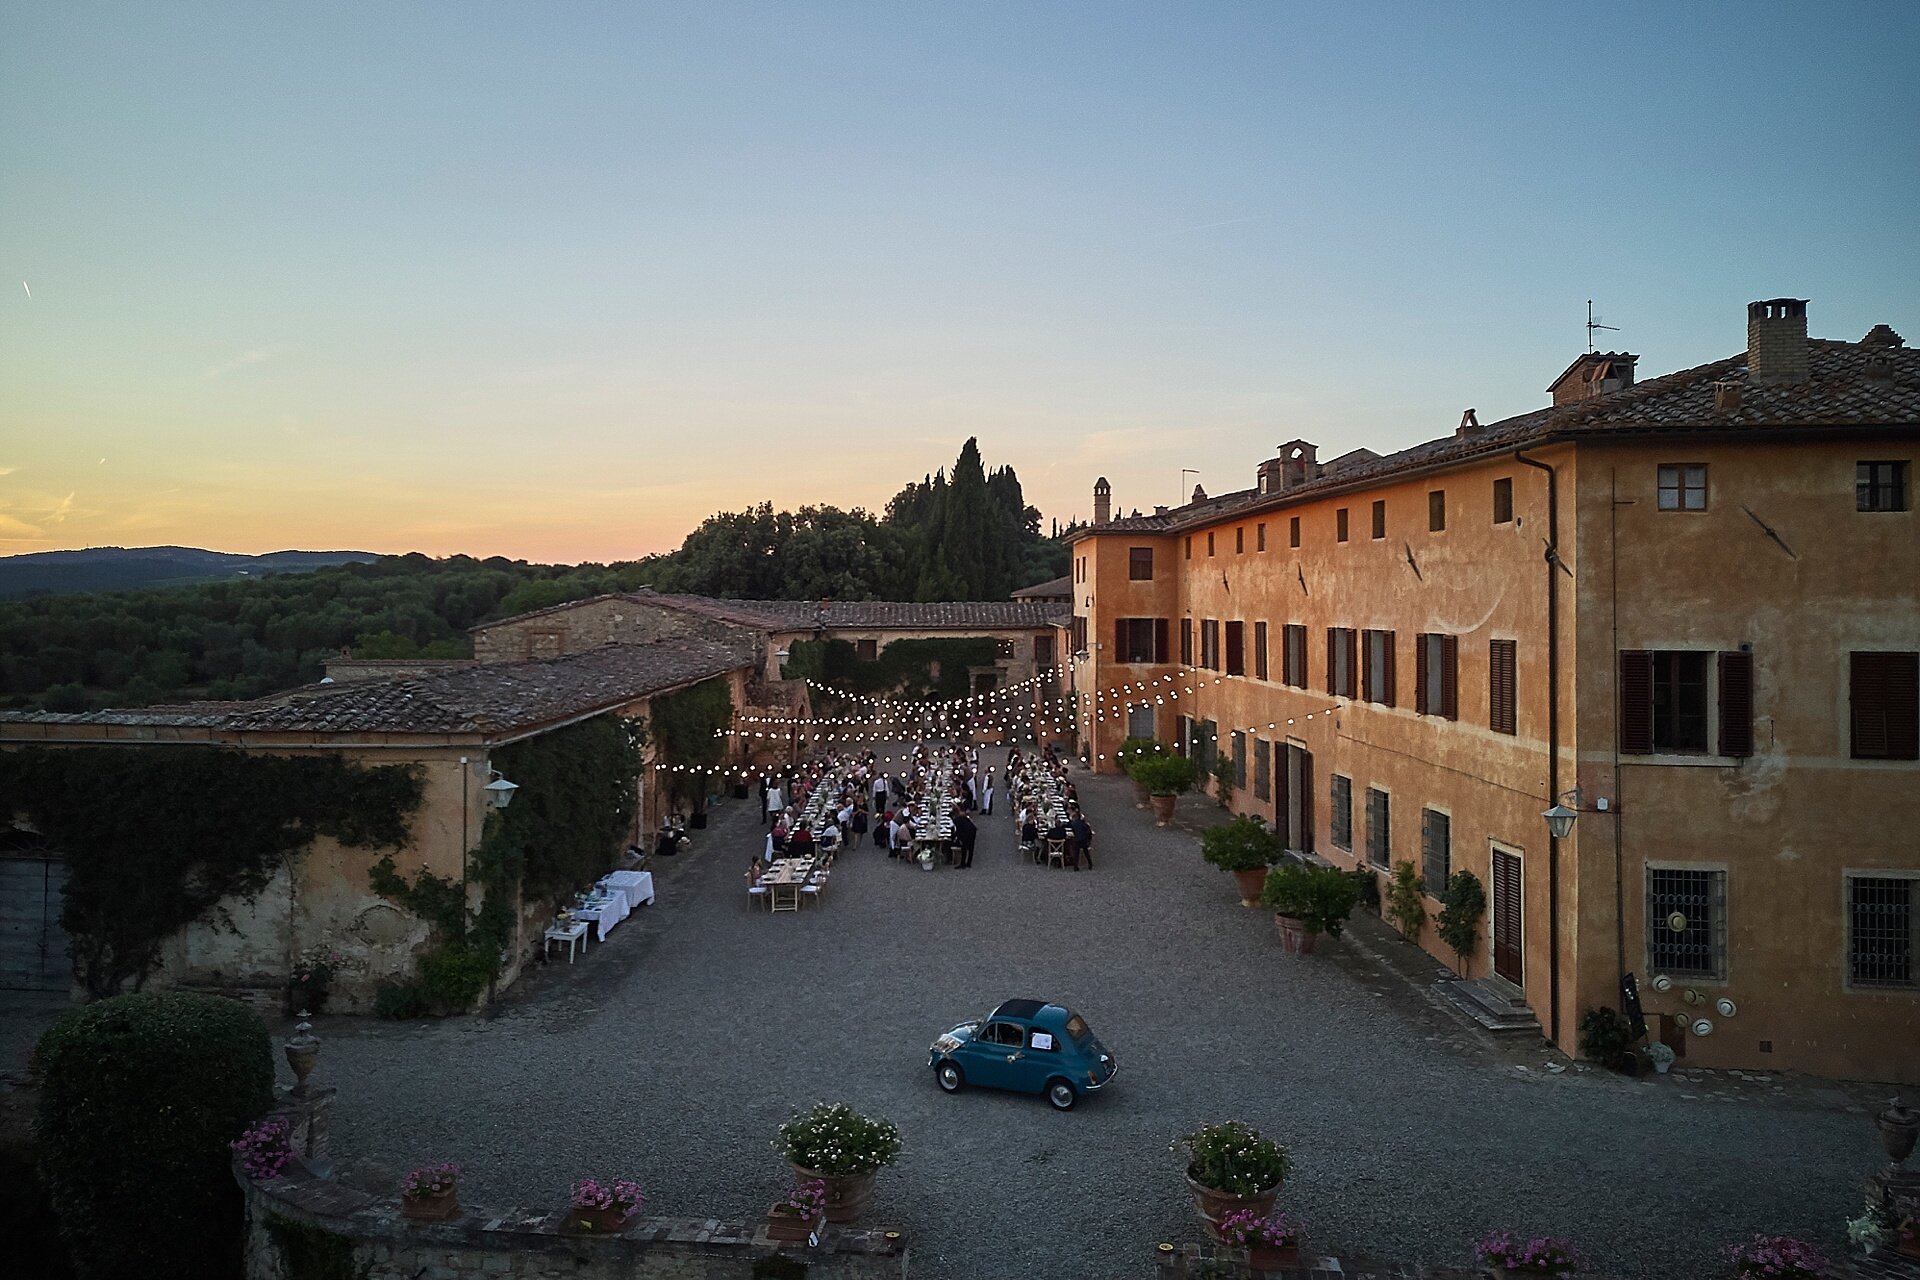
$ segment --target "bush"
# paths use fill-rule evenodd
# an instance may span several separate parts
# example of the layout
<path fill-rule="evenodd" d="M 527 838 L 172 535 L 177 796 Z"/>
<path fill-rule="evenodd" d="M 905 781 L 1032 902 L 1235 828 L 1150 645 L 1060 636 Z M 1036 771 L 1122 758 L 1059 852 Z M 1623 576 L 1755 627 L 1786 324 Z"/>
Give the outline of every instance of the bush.
<path fill-rule="evenodd" d="M 1194 766 L 1189 759 L 1176 755 L 1164 754 L 1141 759 L 1129 770 L 1132 777 L 1146 787 L 1151 795 L 1176 795 L 1191 788 L 1195 778 Z"/>
<path fill-rule="evenodd" d="M 0 1141 L 0 1208 L 7 1211 L 9 1227 L 6 1245 L 8 1276 L 16 1278 L 67 1278 L 75 1275 L 72 1260 L 61 1238 L 45 1185 L 36 1162 L 36 1148 L 27 1136 L 11 1136 Z"/>
<path fill-rule="evenodd" d="M 44 1034 L 34 1057 L 43 1084 L 34 1129 L 49 1194 L 81 1276 L 235 1278 L 241 1274 L 242 1197 L 231 1171 L 230 1143 L 272 1106 L 273 1057 L 265 1024 L 249 1008 L 235 1001 L 201 995 L 136 993 L 98 1002 L 68 1014 Z"/>
<path fill-rule="evenodd" d="M 1123 771 L 1131 775 L 1131 767 L 1136 761 L 1163 752 L 1159 748 L 1159 743 L 1150 738 L 1134 737 L 1130 736 L 1121 742 L 1115 753 L 1116 761 Z"/>
<path fill-rule="evenodd" d="M 1416 940 L 1426 921 L 1427 915 L 1424 895 L 1417 872 L 1410 860 L 1395 864 L 1386 901 L 1386 914 L 1406 938 Z"/>
<path fill-rule="evenodd" d="M 1282 1184 L 1291 1165 L 1286 1149 L 1243 1122 L 1229 1121 L 1219 1125 L 1203 1124 L 1196 1132 L 1180 1139 L 1189 1146 L 1188 1176 L 1207 1188 L 1248 1198 Z"/>
<path fill-rule="evenodd" d="M 846 1105 L 821 1103 L 806 1111 L 795 1115 L 780 1127 L 774 1147 L 791 1163 L 832 1177 L 872 1172 L 896 1159 L 902 1146 L 897 1128 L 888 1121 L 860 1116 Z"/>
<path fill-rule="evenodd" d="M 1278 837 L 1255 817 L 1243 816 L 1232 821 L 1208 828 L 1202 835 L 1202 854 L 1205 861 L 1226 872 L 1257 870 L 1271 865 L 1280 857 L 1282 849 Z"/>
<path fill-rule="evenodd" d="M 404 1020 L 426 1016 L 429 1007 L 425 994 L 419 984 L 411 981 L 402 982 L 388 981 L 377 989 L 373 1010 L 378 1017 L 389 1020 Z"/>
<path fill-rule="evenodd" d="M 1633 1038 L 1631 1027 L 1626 1018 L 1610 1007 L 1603 1006 L 1587 1010 L 1581 1018 L 1579 1028 L 1579 1046 L 1581 1054 L 1590 1059 L 1609 1064 L 1628 1048 Z"/>
<path fill-rule="evenodd" d="M 486 950 L 466 946 L 442 945 L 424 952 L 418 959 L 418 990 L 427 1007 L 436 1012 L 450 1013 L 467 1011 L 486 989 L 494 974 L 494 959 Z"/>
<path fill-rule="evenodd" d="M 1346 876 L 1353 884 L 1357 906 L 1377 915 L 1381 912 L 1382 901 L 1377 875 L 1372 869 L 1364 866 L 1346 873 Z"/>
<path fill-rule="evenodd" d="M 1459 871 L 1452 874 L 1445 889 L 1444 904 L 1437 921 L 1440 938 L 1454 951 L 1458 959 L 1463 960 L 1472 953 L 1478 939 L 1478 923 L 1486 908 L 1484 887 L 1472 872 Z"/>
<path fill-rule="evenodd" d="M 1332 868 L 1285 865 L 1274 868 L 1268 875 L 1263 890 L 1263 901 L 1280 915 L 1301 920 L 1308 930 L 1338 937 L 1354 906 L 1356 888 L 1348 872 Z"/>

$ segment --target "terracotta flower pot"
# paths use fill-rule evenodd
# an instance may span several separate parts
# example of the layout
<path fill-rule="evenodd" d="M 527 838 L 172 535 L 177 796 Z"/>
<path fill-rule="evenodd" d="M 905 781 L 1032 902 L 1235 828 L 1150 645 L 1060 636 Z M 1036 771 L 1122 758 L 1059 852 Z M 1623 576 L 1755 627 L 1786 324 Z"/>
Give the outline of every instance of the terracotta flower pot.
<path fill-rule="evenodd" d="M 635 1207 L 617 1207 L 603 1209 L 589 1206 L 572 1206 L 567 1214 L 565 1229 L 568 1233 L 591 1234 L 616 1233 L 624 1229 L 631 1221 L 636 1211 Z"/>
<path fill-rule="evenodd" d="M 1133 791 L 1136 808 L 1145 809 L 1150 806 L 1150 793 L 1147 787 L 1139 781 L 1129 778 Z"/>
<path fill-rule="evenodd" d="M 457 1186 L 445 1192 L 435 1195 L 417 1196 L 403 1193 L 401 1200 L 402 1214 L 407 1220 L 421 1222 L 443 1221 L 453 1217 L 459 1212 Z"/>
<path fill-rule="evenodd" d="M 824 1212 L 810 1220 L 785 1210 L 784 1205 L 775 1205 L 769 1210 L 766 1218 L 767 1238 L 773 1241 L 787 1243 L 807 1243 L 822 1231 L 826 1220 Z"/>
<path fill-rule="evenodd" d="M 1243 1197 L 1207 1187 L 1197 1181 L 1189 1174 L 1187 1178 L 1196 1210 L 1207 1224 L 1210 1237 L 1218 1244 L 1227 1244 L 1219 1229 L 1220 1221 L 1234 1212 L 1246 1210 L 1262 1220 L 1270 1216 L 1281 1188 L 1281 1183 L 1249 1197 Z"/>
<path fill-rule="evenodd" d="M 1298 1236 L 1288 1236 L 1279 1246 L 1264 1242 L 1248 1245 L 1249 1269 L 1256 1271 L 1268 1272 L 1298 1268 L 1300 1261 L 1300 1253 Z"/>
<path fill-rule="evenodd" d="M 1307 927 L 1304 921 L 1276 913 L 1274 919 L 1283 947 L 1287 952 L 1302 955 L 1313 953 L 1318 934 Z"/>
<path fill-rule="evenodd" d="M 1267 872 L 1263 867 L 1249 870 L 1237 870 L 1231 872 L 1238 886 L 1242 907 L 1254 907 L 1259 904 Z"/>
<path fill-rule="evenodd" d="M 855 1221 L 862 1213 L 872 1194 L 876 1171 L 846 1175 L 830 1175 L 792 1164 L 792 1168 L 800 1181 L 817 1180 L 826 1184 L 826 1222 L 843 1224 Z"/>
<path fill-rule="evenodd" d="M 1156 824 L 1163 827 L 1169 824 L 1174 814 L 1177 796 L 1170 794 L 1162 795 L 1157 794 L 1149 796 L 1156 819 Z"/>

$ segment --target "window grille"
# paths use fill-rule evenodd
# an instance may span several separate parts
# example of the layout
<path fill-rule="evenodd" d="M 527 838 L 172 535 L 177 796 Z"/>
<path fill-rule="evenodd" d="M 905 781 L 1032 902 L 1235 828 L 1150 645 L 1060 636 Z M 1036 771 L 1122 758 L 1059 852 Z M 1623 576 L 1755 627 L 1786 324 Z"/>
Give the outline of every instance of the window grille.
<path fill-rule="evenodd" d="M 1447 883 L 1450 877 L 1450 817 L 1446 814 L 1426 808 L 1423 812 L 1423 886 L 1428 895 L 1444 897 Z"/>
<path fill-rule="evenodd" d="M 1352 827 L 1351 780 L 1338 774 L 1330 777 L 1330 791 L 1332 843 L 1344 851 L 1352 851 Z"/>
<path fill-rule="evenodd" d="M 1369 863 L 1382 870 L 1390 868 L 1389 797 L 1386 791 L 1370 788 L 1367 793 L 1367 847 Z"/>
<path fill-rule="evenodd" d="M 1848 978 L 1855 986 L 1908 987 L 1915 985 L 1915 889 L 1920 880 L 1909 877 L 1854 876 L 1849 878 Z"/>
<path fill-rule="evenodd" d="M 1652 972 L 1720 978 L 1725 976 L 1725 873 L 1720 871 L 1650 867 L 1647 871 L 1648 966 Z"/>

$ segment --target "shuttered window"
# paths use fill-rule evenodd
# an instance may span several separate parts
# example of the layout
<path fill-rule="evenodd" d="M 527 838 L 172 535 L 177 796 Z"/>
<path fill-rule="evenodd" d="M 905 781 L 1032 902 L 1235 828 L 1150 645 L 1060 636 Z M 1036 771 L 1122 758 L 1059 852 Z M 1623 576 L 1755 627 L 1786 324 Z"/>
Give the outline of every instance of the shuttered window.
<path fill-rule="evenodd" d="M 1269 678 L 1268 655 L 1268 626 L 1266 621 L 1255 622 L 1253 648 L 1254 675 L 1257 679 L 1264 680 Z"/>
<path fill-rule="evenodd" d="M 1235 532 L 1235 550 L 1236 554 L 1241 554 L 1245 553 L 1244 527 L 1236 527 Z"/>
<path fill-rule="evenodd" d="M 1416 708 L 1419 713 L 1457 719 L 1457 640 L 1453 635 L 1433 634 L 1417 635 Z"/>
<path fill-rule="evenodd" d="M 1714 978 L 1725 977 L 1725 871 L 1648 867 L 1646 872 L 1648 963 L 1650 972 Z"/>
<path fill-rule="evenodd" d="M 1289 547 L 1298 549 L 1301 545 L 1301 519 L 1297 516 L 1289 517 Z"/>
<path fill-rule="evenodd" d="M 1265 551 L 1267 546 L 1266 541 L 1266 523 L 1259 523 L 1256 527 L 1256 551 Z"/>
<path fill-rule="evenodd" d="M 1253 791 L 1256 798 L 1262 801 L 1268 801 L 1271 796 L 1272 747 L 1270 742 L 1264 739 L 1256 738 L 1254 745 L 1254 776 Z"/>
<path fill-rule="evenodd" d="M 1153 547 L 1130 547 L 1129 552 L 1129 579 L 1135 581 L 1151 581 L 1153 577 Z"/>
<path fill-rule="evenodd" d="M 1489 726 L 1492 731 L 1511 735 L 1516 733 L 1516 658 L 1517 648 L 1515 640 L 1492 639 L 1489 646 Z"/>
<path fill-rule="evenodd" d="M 1331 841 L 1335 847 L 1348 852 L 1352 852 L 1352 815 L 1351 782 L 1348 777 L 1336 774 L 1330 776 Z"/>
<path fill-rule="evenodd" d="M 1439 898 L 1444 897 L 1450 874 L 1450 818 L 1448 814 L 1430 809 L 1422 809 L 1422 874 L 1424 890 L 1430 895 Z"/>
<path fill-rule="evenodd" d="M 1365 659 L 1363 700 L 1392 707 L 1395 703 L 1395 631 L 1377 630 L 1363 631 L 1363 647 Z"/>
<path fill-rule="evenodd" d="M 1718 743 L 1719 753 L 1724 756 L 1745 757 L 1753 754 L 1753 656 L 1747 652 L 1723 652 L 1718 655 L 1719 712 Z"/>
<path fill-rule="evenodd" d="M 1193 620 L 1189 618 L 1183 618 L 1180 623 L 1180 664 L 1184 666 L 1191 666 L 1194 662 L 1193 637 Z"/>
<path fill-rule="evenodd" d="M 1429 532 L 1440 532 L 1446 529 L 1446 494 L 1444 490 L 1429 491 Z"/>
<path fill-rule="evenodd" d="M 1245 789 L 1247 785 L 1247 739 L 1245 731 L 1234 730 L 1231 735 L 1233 766 L 1233 784 L 1236 789 Z"/>
<path fill-rule="evenodd" d="M 1168 633 L 1168 620 L 1155 618 L 1118 618 L 1115 622 L 1115 663 L 1165 663 L 1167 659 Z"/>
<path fill-rule="evenodd" d="M 1306 626 L 1302 624 L 1287 624 L 1283 632 L 1283 682 L 1287 685 L 1299 688 L 1308 687 L 1306 649 L 1307 643 Z"/>
<path fill-rule="evenodd" d="M 1225 672 L 1231 676 L 1244 676 L 1246 672 L 1244 640 L 1244 621 L 1227 621 L 1225 627 Z"/>
<path fill-rule="evenodd" d="M 1383 870 L 1391 867 L 1389 795 L 1385 791 L 1369 787 L 1366 798 L 1367 834 L 1367 853 L 1369 862 L 1374 866 Z"/>
<path fill-rule="evenodd" d="M 1920 880 L 1910 877 L 1848 876 L 1848 980 L 1856 986 L 1909 987 L 1915 986 L 1916 922 L 1916 889 L 1920 887 Z"/>
<path fill-rule="evenodd" d="M 1619 724 L 1619 751 L 1624 754 L 1649 754 L 1653 752 L 1652 727 L 1652 653 L 1644 651 L 1622 651 L 1619 658 L 1619 681 L 1620 701 Z"/>
<path fill-rule="evenodd" d="M 1204 669 L 1217 670 L 1221 667 L 1219 622 L 1215 620 L 1202 620 L 1201 625 L 1201 650 L 1200 667 Z"/>
<path fill-rule="evenodd" d="M 1345 508 L 1338 508 L 1335 515 L 1336 523 L 1336 541 L 1343 543 L 1349 540 L 1349 510 Z"/>
<path fill-rule="evenodd" d="M 1386 535 L 1386 502 L 1382 500 L 1374 500 L 1371 506 L 1371 538 L 1377 540 L 1384 539 Z"/>
<path fill-rule="evenodd" d="M 1495 479 L 1492 485 L 1492 519 L 1495 524 L 1504 524 L 1513 521 L 1513 483 L 1511 477 Z"/>
<path fill-rule="evenodd" d="M 1329 628 L 1328 632 L 1327 659 L 1327 690 L 1331 695 L 1353 697 L 1356 692 L 1355 672 L 1357 667 L 1356 631 L 1349 628 Z"/>
<path fill-rule="evenodd" d="M 1858 512 L 1902 512 L 1908 508 L 1906 479 L 1907 461 L 1860 461 L 1856 467 L 1856 499 Z"/>
<path fill-rule="evenodd" d="M 1920 757 L 1920 652 L 1852 652 L 1850 658 L 1851 757 L 1859 759 L 1913 760 Z"/>

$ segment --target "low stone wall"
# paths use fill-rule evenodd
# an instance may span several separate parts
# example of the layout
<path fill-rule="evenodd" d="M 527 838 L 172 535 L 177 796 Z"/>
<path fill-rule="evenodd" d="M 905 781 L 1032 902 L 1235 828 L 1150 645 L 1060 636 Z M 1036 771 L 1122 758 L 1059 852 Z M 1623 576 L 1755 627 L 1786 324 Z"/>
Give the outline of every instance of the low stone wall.
<path fill-rule="evenodd" d="M 618 1235 L 587 1235 L 563 1233 L 564 1209 L 471 1209 L 444 1223 L 415 1223 L 401 1217 L 398 1196 L 379 1198 L 337 1181 L 313 1177 L 296 1162 L 282 1177 L 257 1183 L 239 1178 L 246 1193 L 246 1274 L 249 1279 L 360 1278 L 596 1279 L 619 1278 L 749 1278 L 755 1261 L 776 1252 L 807 1265 L 808 1275 L 837 1279 L 904 1278 L 908 1256 L 904 1237 L 898 1232 L 828 1226 L 816 1248 L 766 1240 L 763 1222 L 641 1217 Z"/>

